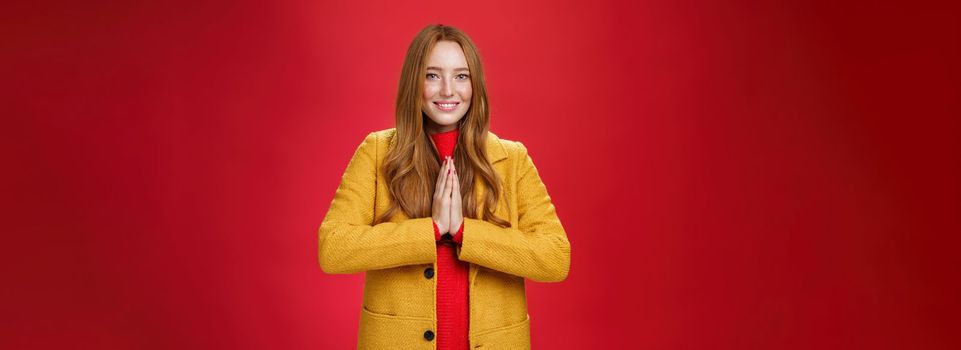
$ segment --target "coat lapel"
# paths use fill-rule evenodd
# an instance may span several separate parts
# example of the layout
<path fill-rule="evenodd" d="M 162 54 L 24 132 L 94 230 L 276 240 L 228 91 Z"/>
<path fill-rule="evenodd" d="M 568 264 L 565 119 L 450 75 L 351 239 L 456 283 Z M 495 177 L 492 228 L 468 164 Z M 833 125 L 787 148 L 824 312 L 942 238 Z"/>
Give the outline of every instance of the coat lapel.
<path fill-rule="evenodd" d="M 488 132 L 486 143 L 487 154 L 490 159 L 489 160 L 492 164 L 507 158 L 507 153 L 500 141 L 498 136 L 492 132 Z"/>

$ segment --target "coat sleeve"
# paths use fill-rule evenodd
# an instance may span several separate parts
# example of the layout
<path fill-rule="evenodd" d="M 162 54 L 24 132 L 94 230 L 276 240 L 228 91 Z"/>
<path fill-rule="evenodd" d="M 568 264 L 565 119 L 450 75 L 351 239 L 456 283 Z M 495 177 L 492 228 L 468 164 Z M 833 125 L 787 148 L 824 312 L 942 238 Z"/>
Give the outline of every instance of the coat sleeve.
<path fill-rule="evenodd" d="M 546 189 L 530 156 L 522 143 L 517 142 L 520 164 L 518 171 L 517 196 L 518 226 L 505 228 L 483 220 L 464 218 L 462 245 L 458 259 L 503 272 L 541 282 L 558 282 L 567 278 L 570 264 L 570 244 Z"/>
<path fill-rule="evenodd" d="M 348 164 L 328 210 L 319 229 L 319 263 L 322 270 L 327 273 L 350 273 L 408 265 L 433 263 L 436 257 L 436 244 L 434 239 L 432 218 L 415 218 L 397 222 L 385 222 L 373 226 L 376 185 L 377 159 L 377 133 L 369 133 L 359 146 Z"/>

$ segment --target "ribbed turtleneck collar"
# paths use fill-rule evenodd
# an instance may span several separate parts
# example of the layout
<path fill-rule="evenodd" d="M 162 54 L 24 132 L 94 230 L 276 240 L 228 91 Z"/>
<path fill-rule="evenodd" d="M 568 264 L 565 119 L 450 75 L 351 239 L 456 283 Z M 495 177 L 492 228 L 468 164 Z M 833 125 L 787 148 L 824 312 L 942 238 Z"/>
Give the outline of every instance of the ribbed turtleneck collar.
<path fill-rule="evenodd" d="M 453 130 L 430 135 L 436 146 L 441 160 L 449 156 L 453 157 L 453 151 L 457 142 L 459 132 L 458 128 Z"/>

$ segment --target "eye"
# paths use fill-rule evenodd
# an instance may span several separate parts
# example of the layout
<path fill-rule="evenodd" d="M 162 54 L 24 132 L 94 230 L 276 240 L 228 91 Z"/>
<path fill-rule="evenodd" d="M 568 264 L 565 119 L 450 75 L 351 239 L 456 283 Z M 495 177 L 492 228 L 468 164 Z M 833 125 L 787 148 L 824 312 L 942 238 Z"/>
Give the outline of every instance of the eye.
<path fill-rule="evenodd" d="M 427 79 L 437 79 L 440 77 L 437 74 L 433 73 L 427 73 L 426 76 Z"/>
<path fill-rule="evenodd" d="M 467 74 L 462 73 L 455 76 L 459 79 L 464 80 L 469 79 L 469 75 Z"/>

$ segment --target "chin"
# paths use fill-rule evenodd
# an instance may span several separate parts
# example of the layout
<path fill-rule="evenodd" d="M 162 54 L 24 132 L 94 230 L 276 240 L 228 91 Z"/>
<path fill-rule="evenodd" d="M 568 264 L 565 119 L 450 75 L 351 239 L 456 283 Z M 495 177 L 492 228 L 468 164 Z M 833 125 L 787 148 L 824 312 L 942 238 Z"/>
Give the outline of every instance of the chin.
<path fill-rule="evenodd" d="M 461 117 L 457 117 L 450 115 L 441 115 L 435 118 L 430 118 L 434 123 L 443 126 L 454 126 L 463 118 L 464 114 L 461 114 Z"/>

